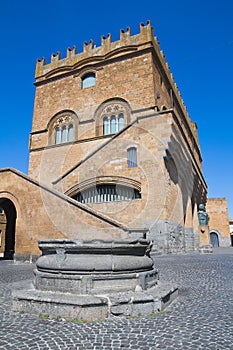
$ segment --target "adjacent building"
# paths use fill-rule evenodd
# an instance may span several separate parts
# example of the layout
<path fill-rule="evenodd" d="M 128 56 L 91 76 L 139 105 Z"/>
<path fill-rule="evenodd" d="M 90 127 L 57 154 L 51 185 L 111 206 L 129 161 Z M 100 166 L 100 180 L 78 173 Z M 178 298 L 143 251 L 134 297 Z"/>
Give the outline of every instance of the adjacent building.
<path fill-rule="evenodd" d="M 231 242 L 230 227 L 229 222 L 228 207 L 226 197 L 222 198 L 209 198 L 207 202 L 207 210 L 209 217 L 209 222 L 210 240 L 213 247 L 228 247 L 232 245 Z"/>

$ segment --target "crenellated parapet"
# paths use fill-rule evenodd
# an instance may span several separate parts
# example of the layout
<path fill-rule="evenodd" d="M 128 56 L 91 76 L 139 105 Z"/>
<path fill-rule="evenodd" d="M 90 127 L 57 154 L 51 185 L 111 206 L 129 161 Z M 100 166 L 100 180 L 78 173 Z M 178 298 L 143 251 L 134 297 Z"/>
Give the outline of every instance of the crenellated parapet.
<path fill-rule="evenodd" d="M 88 42 L 90 43 L 84 42 L 83 47 L 83 51 L 79 53 L 76 52 L 76 48 L 74 45 L 73 49 L 67 48 L 66 57 L 62 59 L 61 58 L 60 52 L 51 55 L 50 63 L 46 64 L 45 57 L 37 61 L 35 74 L 36 82 L 45 80 L 50 77 L 59 75 L 59 69 L 62 74 L 73 69 L 79 68 L 88 61 L 98 62 L 106 58 L 110 54 L 119 56 L 122 50 L 125 53 L 126 46 L 130 50 L 136 51 L 140 46 L 153 41 L 154 35 L 152 26 L 149 20 L 146 25 L 140 23 L 140 33 L 131 37 L 131 29 L 128 27 L 126 31 L 120 29 L 120 40 L 112 42 L 112 35 L 108 33 L 107 37 L 103 36 L 101 38 L 101 46 L 97 47 L 92 39 Z"/>
<path fill-rule="evenodd" d="M 112 35 L 110 34 L 101 37 L 101 44 L 98 48 L 92 39 L 88 42 L 90 43 L 84 42 L 82 52 L 78 53 L 77 52 L 76 46 L 67 49 L 65 58 L 61 58 L 60 52 L 51 55 L 50 63 L 46 64 L 45 57 L 37 61 L 35 74 L 36 82 L 35 84 L 48 80 L 76 72 L 89 65 L 93 66 L 107 60 L 148 49 L 154 50 L 156 58 L 160 66 L 161 73 L 164 77 L 171 92 L 173 100 L 177 101 L 181 109 L 190 128 L 193 132 L 194 137 L 198 144 L 197 137 L 181 95 L 171 72 L 164 53 L 160 48 L 160 44 L 156 36 L 154 38 L 154 31 L 150 21 L 147 21 L 145 26 L 142 22 L 140 25 L 140 30 L 139 34 L 131 36 L 131 31 L 129 26 L 125 31 L 121 29 L 120 32 L 120 39 L 116 41 L 112 42 Z"/>

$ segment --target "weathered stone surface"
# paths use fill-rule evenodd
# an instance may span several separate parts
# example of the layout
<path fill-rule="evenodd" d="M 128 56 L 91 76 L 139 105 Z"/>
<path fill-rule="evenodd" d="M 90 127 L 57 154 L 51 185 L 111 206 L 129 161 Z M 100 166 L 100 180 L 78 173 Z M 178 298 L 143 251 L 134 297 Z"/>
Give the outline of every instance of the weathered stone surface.
<path fill-rule="evenodd" d="M 12 307 L 14 311 L 20 312 L 24 312 L 37 315 L 45 314 L 52 318 L 61 317 L 71 319 L 82 319 L 91 321 L 105 318 L 111 315 L 118 316 L 134 316 L 147 315 L 161 311 L 173 301 L 178 296 L 178 289 L 168 284 L 162 284 L 143 292 L 132 292 L 116 294 L 111 294 L 98 296 L 94 295 L 78 295 L 68 292 L 64 293 L 29 289 L 14 290 L 12 293 L 13 301 Z"/>
<path fill-rule="evenodd" d="M 35 288 L 13 293 L 13 307 L 15 311 L 25 311 L 38 314 L 46 312 L 52 317 L 62 316 L 70 318 L 99 319 L 111 315 L 130 315 L 135 316 L 139 314 L 144 315 L 163 309 L 177 294 L 177 289 L 170 286 L 161 286 L 158 280 L 158 272 L 149 254 L 152 246 L 150 242 L 144 239 L 112 240 L 56 240 L 40 241 L 39 246 L 42 251 L 42 256 L 37 260 L 36 265 L 34 283 Z"/>
<path fill-rule="evenodd" d="M 121 315 L 127 316 L 131 315 L 133 316 L 144 315 L 148 315 L 152 313 L 156 313 L 165 309 L 178 295 L 178 288 L 171 285 L 167 283 L 158 283 L 155 287 L 151 288 L 146 291 L 135 293 L 130 292 L 122 295 L 122 294 L 115 296 L 110 296 L 111 308 L 111 313 L 114 315 Z"/>
<path fill-rule="evenodd" d="M 35 278 L 35 285 L 36 289 L 43 290 L 58 291 L 65 292 L 67 287 L 71 293 L 80 294 L 95 294 L 134 291 L 137 288 L 144 290 L 151 287 L 157 283 L 158 279 L 158 271 L 154 266 L 149 254 L 151 247 L 151 243 L 144 239 L 136 239 L 116 240 L 110 239 L 108 240 L 54 240 L 40 241 L 39 246 L 42 251 L 42 256 L 36 261 Z"/>
<path fill-rule="evenodd" d="M 47 292 L 30 289 L 32 290 L 27 290 L 13 291 L 12 295 L 13 299 L 13 304 L 12 306 L 14 311 L 25 312 L 38 315 L 45 314 L 52 318 L 56 318 L 60 317 L 72 319 L 87 320 L 91 321 L 108 317 L 108 302 L 107 298 L 87 295 L 78 296 L 70 293 Z"/>
<path fill-rule="evenodd" d="M 74 240 L 53 240 L 39 241 L 39 247 L 42 251 L 42 256 L 37 260 L 36 265 L 39 271 L 55 271 L 70 273 L 78 274 L 83 273 L 98 273 L 110 271 L 112 273 L 125 272 L 125 273 L 137 271 L 148 271 L 152 269 L 153 263 L 152 259 L 149 256 L 150 246 L 150 242 L 144 239 L 132 239 L 118 240 L 114 239 L 104 240 L 78 240 L 72 239 Z"/>

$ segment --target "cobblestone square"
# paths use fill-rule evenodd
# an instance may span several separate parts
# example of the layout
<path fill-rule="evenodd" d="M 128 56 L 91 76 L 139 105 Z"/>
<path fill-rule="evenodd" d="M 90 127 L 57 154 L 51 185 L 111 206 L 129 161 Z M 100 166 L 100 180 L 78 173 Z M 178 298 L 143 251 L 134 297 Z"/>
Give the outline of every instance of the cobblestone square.
<path fill-rule="evenodd" d="M 77 320 L 69 321 L 48 319 L 45 314 L 38 317 L 26 314 L 11 312 L 11 289 L 22 288 L 33 276 L 33 264 L 19 264 L 8 261 L 0 261 L 0 349 L 30 349 L 34 350 L 39 349 L 68 349 L 72 350 L 85 349 L 104 349 L 108 350 L 131 349 L 160 349 L 165 350 L 174 349 L 190 349 L 221 350 L 233 349 L 233 248 L 218 248 L 211 254 L 200 255 L 197 253 L 177 255 L 159 256 L 154 257 L 155 265 L 159 268 L 161 281 L 168 281 L 178 284 L 179 290 L 179 298 L 166 310 L 158 314 L 145 317 L 125 318 L 109 318 L 104 321 L 92 322 L 81 322 Z"/>

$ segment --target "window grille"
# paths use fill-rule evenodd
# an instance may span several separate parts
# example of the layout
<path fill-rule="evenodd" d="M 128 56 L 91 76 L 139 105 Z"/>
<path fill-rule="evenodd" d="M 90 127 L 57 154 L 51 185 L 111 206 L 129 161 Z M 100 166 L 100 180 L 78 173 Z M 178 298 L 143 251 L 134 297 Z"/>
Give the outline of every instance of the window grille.
<path fill-rule="evenodd" d="M 140 192 L 136 189 L 129 187 L 120 185 L 112 184 L 105 184 L 101 185 L 98 185 L 90 188 L 78 193 L 75 197 L 75 199 L 82 203 L 100 203 L 104 202 L 125 201 L 138 199 L 142 198 Z"/>

